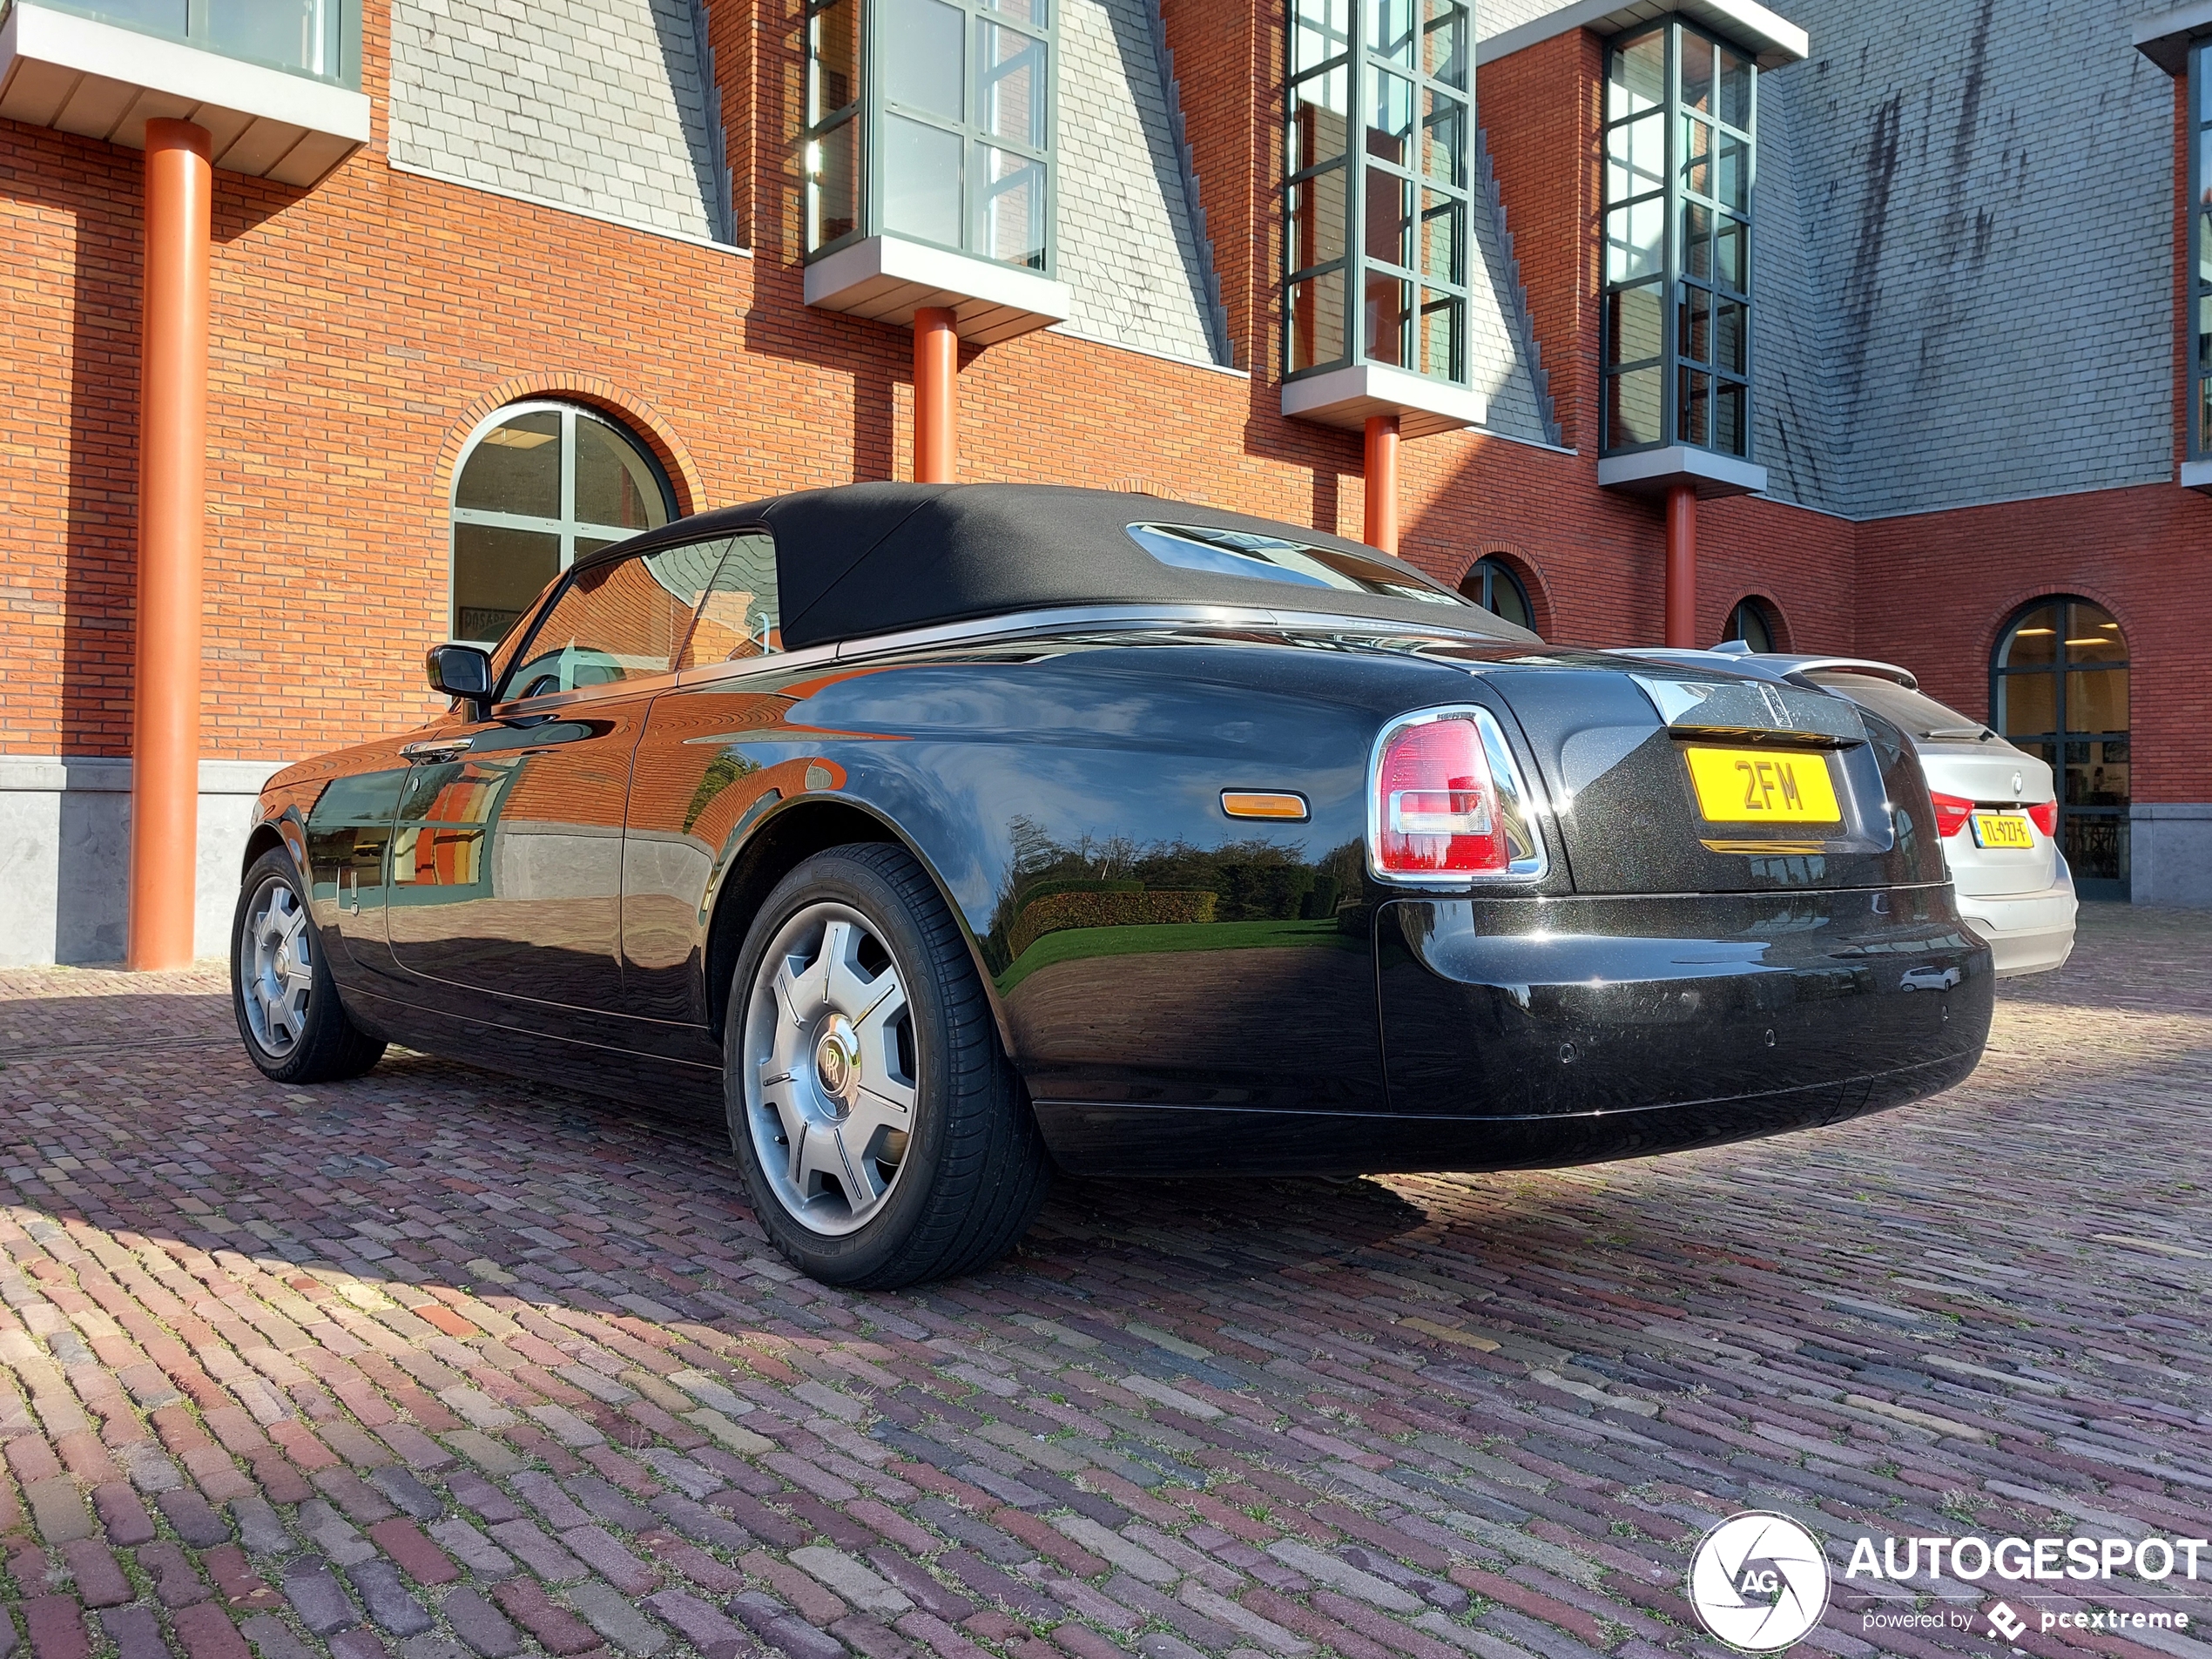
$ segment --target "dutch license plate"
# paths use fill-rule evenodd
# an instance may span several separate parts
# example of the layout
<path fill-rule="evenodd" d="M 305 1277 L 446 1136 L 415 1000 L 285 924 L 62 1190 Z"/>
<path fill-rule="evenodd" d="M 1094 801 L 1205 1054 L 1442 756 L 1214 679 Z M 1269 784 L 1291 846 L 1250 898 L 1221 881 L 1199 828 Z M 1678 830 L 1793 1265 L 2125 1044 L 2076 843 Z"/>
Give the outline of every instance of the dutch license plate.
<path fill-rule="evenodd" d="M 1702 814 L 1708 821 L 1732 823 L 1836 823 L 1841 819 L 1840 809 L 1825 755 L 1818 752 L 1694 747 L 1685 750 Z"/>
<path fill-rule="evenodd" d="M 2027 819 L 2023 815 L 1993 813 L 1975 813 L 1971 819 L 1977 846 L 1985 848 L 2007 848 L 2032 850 L 2034 845 Z"/>

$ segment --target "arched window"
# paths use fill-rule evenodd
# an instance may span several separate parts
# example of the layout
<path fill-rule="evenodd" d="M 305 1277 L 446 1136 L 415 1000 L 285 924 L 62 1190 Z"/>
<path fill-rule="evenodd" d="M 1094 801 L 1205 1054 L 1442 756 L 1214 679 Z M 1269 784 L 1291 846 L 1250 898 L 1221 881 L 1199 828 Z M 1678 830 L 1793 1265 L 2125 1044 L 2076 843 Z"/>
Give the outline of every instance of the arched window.
<path fill-rule="evenodd" d="M 452 637 L 489 644 L 499 640 L 555 577 L 581 555 L 668 522 L 676 509 L 673 491 L 658 463 L 638 439 L 604 415 L 565 403 L 529 401 L 501 409 L 472 434 L 456 470 L 452 508 Z"/>
<path fill-rule="evenodd" d="M 1991 698 L 1994 726 L 2009 742 L 2047 760 L 2054 767 L 2059 802 L 2059 840 L 2083 897 L 2125 898 L 2128 887 L 2130 786 L 2128 649 L 2119 623 L 2099 605 L 2068 595 L 2033 600 L 2002 631 L 1993 663 Z"/>
<path fill-rule="evenodd" d="M 1486 556 L 1471 566 L 1459 586 L 1463 596 L 1505 619 L 1533 632 L 1536 631 L 1533 610 L 1526 588 L 1518 575 L 1501 558 Z"/>
<path fill-rule="evenodd" d="M 1743 641 L 1756 653 L 1770 653 L 1778 650 L 1782 634 L 1777 620 L 1777 613 L 1770 602 L 1757 597 L 1747 597 L 1731 609 L 1723 637 L 1723 642 Z"/>

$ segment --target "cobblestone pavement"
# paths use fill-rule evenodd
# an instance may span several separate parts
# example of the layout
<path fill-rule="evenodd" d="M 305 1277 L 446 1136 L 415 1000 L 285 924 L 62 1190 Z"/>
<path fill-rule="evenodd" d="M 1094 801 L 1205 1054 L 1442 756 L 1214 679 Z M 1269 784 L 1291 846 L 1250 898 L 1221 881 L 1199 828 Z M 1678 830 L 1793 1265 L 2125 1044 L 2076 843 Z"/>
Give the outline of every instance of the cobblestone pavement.
<path fill-rule="evenodd" d="M 1681 1597 L 1689 1549 L 1716 1519 L 1748 1507 L 1790 1512 L 1823 1534 L 1839 1568 L 1858 1537 L 2203 1534 L 2211 1530 L 2212 955 L 2203 917 L 2103 907 L 2064 973 L 2006 988 L 1981 1072 L 1945 1098 L 1838 1129 L 1693 1155 L 1560 1173 L 1211 1185 L 1065 1184 L 1019 1257 L 986 1277 L 900 1296 L 826 1292 L 772 1259 L 738 1198 L 720 1135 L 404 1054 L 354 1084 L 285 1093 L 246 1065 L 214 970 L 151 979 L 67 969 L 1 974 L 0 1388 L 1 1654 L 26 1642 L 37 1659 L 381 1659 L 937 1653 L 1554 1659 L 1713 1654 Z M 2019 1647 L 2212 1659 L 2199 1635 L 2040 1631 L 2040 1611 L 2186 1606 L 2212 1620 L 2207 1582 L 1941 1586 L 1969 1614 L 2006 1592 L 2030 1622 Z M 1975 1629 L 1869 1629 L 1866 1610 L 1913 1606 L 1904 1589 L 1842 1580 L 1812 1644 L 1833 1655 L 2001 1651 Z"/>

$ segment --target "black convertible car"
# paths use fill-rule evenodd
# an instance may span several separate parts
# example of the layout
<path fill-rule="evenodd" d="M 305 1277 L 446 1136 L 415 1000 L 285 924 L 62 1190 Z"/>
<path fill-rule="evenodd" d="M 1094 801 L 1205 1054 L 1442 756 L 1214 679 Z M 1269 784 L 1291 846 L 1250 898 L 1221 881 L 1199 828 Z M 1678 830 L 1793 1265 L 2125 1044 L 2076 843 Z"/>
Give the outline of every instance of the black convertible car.
<path fill-rule="evenodd" d="M 1041 1204 L 1051 1170 L 1157 1176 L 1495 1169 L 1614 1158 L 1837 1122 L 1956 1083 L 1977 1063 L 1992 1011 L 1991 954 L 1959 921 L 1912 745 L 1876 714 L 1784 674 L 1550 648 L 1396 560 L 1330 535 L 1150 497 L 1049 487 L 870 484 L 792 495 L 696 517 L 578 558 L 492 650 L 436 646 L 428 671 L 453 711 L 425 730 L 330 754 L 279 773 L 261 797 L 236 919 L 234 982 L 240 1028 L 255 1064 L 287 1083 L 360 1074 L 391 1040 L 574 1085 L 724 1109 L 756 1214 L 791 1260 L 826 1281 L 882 1287 L 971 1270 L 1011 1247 Z"/>

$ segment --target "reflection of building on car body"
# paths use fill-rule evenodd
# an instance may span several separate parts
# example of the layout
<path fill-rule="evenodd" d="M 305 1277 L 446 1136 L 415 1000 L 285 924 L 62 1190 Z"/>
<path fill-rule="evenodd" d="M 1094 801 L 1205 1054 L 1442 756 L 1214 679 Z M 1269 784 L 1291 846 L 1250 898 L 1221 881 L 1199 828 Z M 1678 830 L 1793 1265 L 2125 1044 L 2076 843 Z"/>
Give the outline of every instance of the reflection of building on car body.
<path fill-rule="evenodd" d="M 1946 1088 L 1976 1063 L 1993 1007 L 1989 950 L 1959 920 L 1914 747 L 1884 711 L 1743 663 L 1676 664 L 1554 648 L 1402 563 L 1339 537 L 1155 497 L 1049 487 L 872 484 L 788 496 L 664 525 L 575 558 L 493 647 L 435 647 L 429 673 L 455 706 L 430 726 L 295 765 L 265 790 L 249 848 L 235 952 L 240 1024 L 255 1062 L 289 1082 L 364 1070 L 389 1039 L 623 1095 L 723 1109 L 761 1224 L 806 1271 L 840 1283 L 890 1285 L 981 1265 L 1027 1227 L 1051 1168 L 1119 1176 L 1510 1168 L 1597 1160 L 1833 1123 Z"/>

